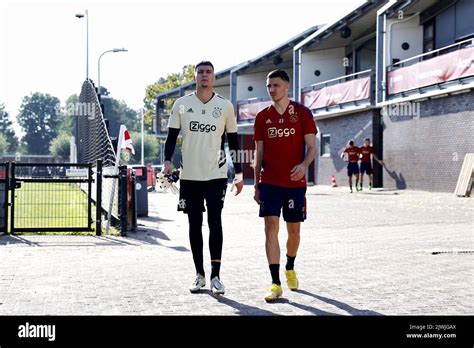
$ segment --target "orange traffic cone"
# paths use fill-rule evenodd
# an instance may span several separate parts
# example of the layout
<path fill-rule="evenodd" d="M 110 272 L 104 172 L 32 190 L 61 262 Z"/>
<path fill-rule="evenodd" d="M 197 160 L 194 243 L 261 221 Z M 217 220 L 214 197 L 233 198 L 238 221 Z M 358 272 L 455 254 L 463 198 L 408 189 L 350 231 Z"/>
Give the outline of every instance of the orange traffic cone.
<path fill-rule="evenodd" d="M 331 181 L 333 189 L 334 187 L 338 187 L 336 181 L 335 177 L 336 176 L 332 175 L 332 179 Z"/>

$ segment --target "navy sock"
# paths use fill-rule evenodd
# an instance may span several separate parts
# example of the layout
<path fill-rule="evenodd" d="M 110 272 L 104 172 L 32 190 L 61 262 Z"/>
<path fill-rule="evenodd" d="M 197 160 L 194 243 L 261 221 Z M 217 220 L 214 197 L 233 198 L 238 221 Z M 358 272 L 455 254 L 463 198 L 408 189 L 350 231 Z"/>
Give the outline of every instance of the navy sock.
<path fill-rule="evenodd" d="M 279 276 L 279 269 L 280 265 L 278 264 L 270 264 L 269 267 L 271 273 L 272 281 L 273 284 L 281 285 L 281 282 Z"/>
<path fill-rule="evenodd" d="M 294 270 L 294 263 L 296 256 L 296 255 L 293 257 L 289 257 L 291 256 L 286 255 L 287 257 L 286 270 Z"/>

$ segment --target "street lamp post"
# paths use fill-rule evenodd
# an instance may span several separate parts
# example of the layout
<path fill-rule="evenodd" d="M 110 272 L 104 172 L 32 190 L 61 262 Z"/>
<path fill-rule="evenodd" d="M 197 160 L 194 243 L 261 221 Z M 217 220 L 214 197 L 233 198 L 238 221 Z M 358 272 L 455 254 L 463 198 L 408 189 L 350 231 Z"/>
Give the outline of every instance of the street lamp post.
<path fill-rule="evenodd" d="M 104 52 L 99 56 L 98 63 L 98 95 L 101 95 L 101 91 L 100 76 L 100 61 L 103 55 L 110 52 L 116 53 L 119 52 L 127 52 L 128 50 L 124 48 L 113 48 L 115 49 L 108 50 Z"/>
<path fill-rule="evenodd" d="M 81 18 L 86 17 L 86 79 L 90 78 L 89 77 L 89 22 L 88 9 L 86 9 L 85 12 L 85 14 L 79 13 L 78 12 L 75 16 L 80 19 Z"/>

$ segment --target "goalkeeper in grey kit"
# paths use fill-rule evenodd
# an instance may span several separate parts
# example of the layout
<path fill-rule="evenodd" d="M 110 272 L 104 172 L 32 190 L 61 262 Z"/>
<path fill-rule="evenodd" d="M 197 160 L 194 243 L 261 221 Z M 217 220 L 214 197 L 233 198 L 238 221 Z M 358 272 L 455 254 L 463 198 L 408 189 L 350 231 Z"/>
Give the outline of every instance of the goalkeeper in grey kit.
<path fill-rule="evenodd" d="M 226 133 L 231 153 L 237 154 L 239 149 L 237 134 L 237 126 L 232 103 L 213 91 L 215 76 L 213 64 L 207 60 L 196 64 L 194 77 L 196 84 L 196 91 L 176 100 L 173 106 L 168 126 L 168 134 L 165 146 L 165 160 L 163 172 L 166 176 L 171 173 L 171 159 L 175 148 L 177 137 L 181 130 L 183 138 L 182 147 L 182 169 L 178 209 L 188 215 L 190 244 L 197 276 L 189 289 L 193 294 L 206 285 L 205 274 L 203 263 L 203 242 L 202 231 L 203 213 L 206 209 L 203 202 L 206 202 L 208 223 L 210 232 L 209 237 L 209 245 L 211 260 L 211 291 L 217 295 L 225 294 L 225 288 L 220 278 L 220 272 L 223 237 L 221 217 L 227 185 L 227 163 L 224 149 L 225 135 Z M 234 180 L 234 184 L 237 188 L 236 195 L 240 193 L 243 187 L 243 177 L 241 163 L 233 159 L 236 174 Z"/>

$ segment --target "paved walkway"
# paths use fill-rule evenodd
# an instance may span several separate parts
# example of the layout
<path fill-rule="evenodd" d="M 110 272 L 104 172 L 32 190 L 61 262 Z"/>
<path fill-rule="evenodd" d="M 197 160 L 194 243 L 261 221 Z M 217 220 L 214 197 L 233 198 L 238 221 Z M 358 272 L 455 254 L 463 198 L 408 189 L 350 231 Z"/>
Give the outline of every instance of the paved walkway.
<path fill-rule="evenodd" d="M 60 236 L 28 235 L 0 237 L 0 315 L 70 315 L 74 314 L 111 315 L 352 315 L 472 315 L 474 311 L 474 242 L 473 233 L 474 199 L 456 198 L 452 194 L 411 191 L 375 191 L 349 194 L 347 188 L 311 187 L 308 192 L 309 219 L 303 226 L 301 247 L 296 262 L 301 288 L 298 292 L 290 292 L 284 285 L 284 298 L 273 304 L 266 304 L 262 298 L 270 279 L 264 249 L 263 221 L 257 217 L 257 206 L 252 199 L 252 186 L 245 186 L 241 196 L 235 198 L 228 193 L 223 216 L 224 234 L 223 264 L 220 276 L 227 287 L 226 296 L 216 298 L 207 290 L 199 294 L 190 294 L 187 289 L 195 275 L 188 241 L 186 216 L 176 211 L 177 195 L 150 192 L 150 217 L 139 220 L 139 231 L 126 237 Z M 281 230 L 281 246 L 285 245 L 286 231 Z M 210 266 L 208 261 L 205 269 L 210 275 Z M 206 261 L 210 254 L 205 246 Z M 206 240 L 209 233 L 204 225 Z"/>

